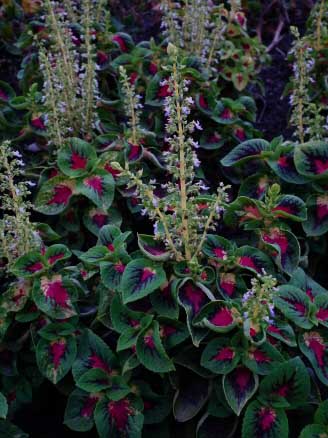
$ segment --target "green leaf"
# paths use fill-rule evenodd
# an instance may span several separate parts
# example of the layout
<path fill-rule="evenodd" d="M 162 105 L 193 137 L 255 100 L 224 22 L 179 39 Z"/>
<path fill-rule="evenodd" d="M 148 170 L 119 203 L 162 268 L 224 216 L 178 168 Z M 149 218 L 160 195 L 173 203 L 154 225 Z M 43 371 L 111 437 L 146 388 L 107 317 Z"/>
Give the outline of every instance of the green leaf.
<path fill-rule="evenodd" d="M 23 309 L 29 297 L 31 285 L 30 280 L 24 279 L 19 279 L 10 285 L 0 297 L 0 307 L 7 312 L 17 312 Z"/>
<path fill-rule="evenodd" d="M 201 365 L 214 373 L 219 374 L 226 374 L 232 371 L 236 367 L 240 360 L 240 355 L 236 348 L 231 345 L 230 339 L 226 338 L 218 338 L 214 339 L 207 344 L 202 354 L 201 359 Z"/>
<path fill-rule="evenodd" d="M 49 341 L 40 338 L 36 348 L 36 354 L 37 364 L 40 372 L 54 384 L 57 384 L 70 370 L 75 358 L 77 350 L 75 337 L 71 336 L 67 338 L 58 338 L 57 340 Z"/>
<path fill-rule="evenodd" d="M 2 102 L 7 103 L 9 100 L 14 98 L 16 94 L 14 90 L 8 83 L 4 81 L 0 81 L 0 102 Z"/>
<path fill-rule="evenodd" d="M 95 407 L 100 397 L 100 394 L 91 394 L 86 392 L 79 389 L 75 389 L 70 395 L 67 402 L 64 419 L 64 424 L 74 431 L 81 432 L 85 432 L 90 430 L 94 427 L 93 415 Z"/>
<path fill-rule="evenodd" d="M 217 437 L 232 438 L 236 435 L 235 434 L 238 422 L 238 417 L 232 416 L 227 417 L 229 418 L 218 418 L 215 416 L 205 414 L 200 420 L 197 426 L 197 438 L 213 438 Z"/>
<path fill-rule="evenodd" d="M 22 278 L 26 278 L 33 277 L 40 274 L 45 271 L 46 267 L 45 259 L 40 253 L 39 251 L 32 251 L 18 258 L 15 262 L 11 270 L 15 276 Z"/>
<path fill-rule="evenodd" d="M 79 255 L 80 260 L 85 263 L 94 264 L 96 265 L 102 261 L 106 260 L 106 259 L 110 254 L 110 252 L 106 246 L 101 245 L 97 245 L 89 249 L 84 253 Z"/>
<path fill-rule="evenodd" d="M 237 324 L 237 320 L 240 316 L 239 312 L 236 307 L 225 301 L 212 301 L 205 305 L 195 317 L 192 322 L 194 326 L 205 327 L 219 333 L 225 333 L 232 330 Z"/>
<path fill-rule="evenodd" d="M 45 254 L 44 256 L 50 266 L 56 265 L 55 264 L 59 261 L 61 261 L 70 258 L 72 253 L 71 252 L 65 245 L 59 244 L 54 244 L 47 249 Z"/>
<path fill-rule="evenodd" d="M 101 170 L 95 170 L 89 175 L 83 178 L 77 179 L 77 192 L 85 196 L 91 200 L 96 206 L 106 211 L 111 205 L 114 199 L 115 183 L 113 176 L 109 173 L 105 171 Z"/>
<path fill-rule="evenodd" d="M 179 308 L 175 292 L 175 281 L 168 283 L 164 283 L 158 290 L 151 294 L 150 299 L 152 305 L 154 309 L 160 316 L 164 316 L 169 318 L 178 319 L 179 312 Z"/>
<path fill-rule="evenodd" d="M 246 292 L 246 286 L 241 276 L 231 272 L 219 272 L 217 278 L 217 283 L 216 281 L 217 288 L 220 293 L 225 300 L 235 299 L 240 293 Z"/>
<path fill-rule="evenodd" d="M 51 277 L 42 277 L 35 280 L 33 287 L 33 299 L 38 308 L 45 313 L 53 318 L 60 319 L 65 319 L 76 315 L 76 311 L 74 307 L 73 302 L 76 298 L 77 293 L 73 282 L 65 278 L 58 274 Z"/>
<path fill-rule="evenodd" d="M 145 382 L 140 381 L 134 382 L 138 389 L 138 393 L 142 398 L 144 405 L 144 412 L 143 410 L 145 424 L 151 424 L 162 423 L 169 414 L 172 408 L 172 402 L 171 398 L 169 394 L 158 394 L 154 392 L 149 384 Z"/>
<path fill-rule="evenodd" d="M 314 302 L 314 303 L 317 308 L 317 310 L 315 315 L 320 324 L 326 327 L 328 327 L 328 295 L 326 292 L 325 294 L 321 294 L 316 296 Z"/>
<path fill-rule="evenodd" d="M 242 143 L 237 146 L 222 159 L 221 160 L 221 164 L 226 167 L 229 167 L 241 164 L 251 159 L 257 158 L 261 157 L 262 153 L 269 150 L 270 145 L 267 141 L 259 139 L 252 140 L 248 140 Z"/>
<path fill-rule="evenodd" d="M 151 325 L 141 331 L 137 338 L 136 347 L 137 356 L 141 364 L 146 368 L 157 373 L 165 372 L 169 372 L 175 370 L 173 363 L 167 355 L 162 343 L 160 336 L 159 325 L 155 320 Z"/>
<path fill-rule="evenodd" d="M 267 334 L 272 337 L 281 341 L 290 347 L 296 347 L 297 345 L 295 334 L 292 327 L 288 324 L 284 322 L 276 320 L 275 319 L 274 324 L 270 324 L 267 328 Z"/>
<path fill-rule="evenodd" d="M 310 378 L 307 370 L 300 357 L 296 357 L 278 366 L 267 376 L 262 380 L 259 391 L 259 396 L 261 401 L 270 403 L 270 405 L 280 408 L 295 408 L 304 405 L 310 393 Z"/>
<path fill-rule="evenodd" d="M 111 303 L 110 311 L 111 319 L 114 330 L 119 333 L 123 333 L 128 329 L 134 328 L 138 328 L 141 324 L 141 320 L 145 315 L 144 313 L 131 310 L 126 306 L 122 304 L 119 295 L 115 295 Z"/>
<path fill-rule="evenodd" d="M 167 261 L 170 257 L 170 253 L 163 244 L 159 241 L 154 239 L 154 236 L 142 234 L 138 234 L 138 244 L 140 249 L 145 256 L 152 260 L 159 261 Z"/>
<path fill-rule="evenodd" d="M 179 422 L 186 422 L 190 420 L 196 416 L 200 411 L 208 400 L 211 388 L 209 381 L 198 376 L 194 376 L 187 384 L 181 385 L 175 395 L 173 403 L 173 412 L 175 419 Z"/>
<path fill-rule="evenodd" d="M 256 248 L 246 245 L 239 248 L 235 251 L 236 260 L 236 264 L 242 268 L 250 271 L 257 274 L 262 274 L 263 270 L 267 273 L 273 273 L 274 271 L 273 265 L 271 259 L 265 253 L 261 251 Z"/>
<path fill-rule="evenodd" d="M 59 322 L 61 323 L 53 322 L 55 323 L 51 322 L 49 323 L 44 326 L 38 331 L 38 335 L 45 339 L 49 341 L 52 341 L 62 337 L 65 337 L 72 334 L 76 331 L 76 327 L 68 322 Z"/>
<path fill-rule="evenodd" d="M 283 357 L 279 351 L 269 343 L 265 342 L 260 345 L 250 345 L 247 351 L 245 351 L 243 359 L 243 364 L 252 371 L 257 374 L 262 375 L 270 374 L 276 367 L 280 363 L 283 361 Z"/>
<path fill-rule="evenodd" d="M 325 425 L 327 428 L 328 424 L 328 400 L 324 400 L 326 401 L 321 402 L 318 408 L 315 413 L 314 418 L 314 422 L 318 424 Z"/>
<path fill-rule="evenodd" d="M 112 400 L 117 401 L 125 397 L 129 394 L 131 393 L 131 389 L 129 385 L 128 385 L 123 377 L 114 375 L 111 380 L 111 386 L 106 392 L 108 397 Z"/>
<path fill-rule="evenodd" d="M 239 416 L 242 410 L 248 401 L 255 393 L 258 387 L 258 376 L 254 374 L 247 368 L 243 366 L 239 366 L 229 373 L 223 376 L 223 387 L 225 396 L 228 403 L 237 416 Z"/>
<path fill-rule="evenodd" d="M 187 325 L 192 338 L 193 343 L 195 346 L 199 346 L 199 344 L 203 338 L 207 335 L 209 329 L 199 328 L 192 325 L 193 320 L 200 311 L 202 307 L 214 299 L 214 297 L 210 290 L 200 283 L 195 283 L 189 278 L 185 278 L 178 286 L 178 291 L 177 296 L 179 304 L 184 308 L 187 316 Z"/>
<path fill-rule="evenodd" d="M 230 249 L 231 251 L 232 246 L 231 242 L 224 238 L 220 236 L 208 234 L 202 248 L 203 253 L 207 256 L 216 260 L 223 261 L 227 259 L 228 253 Z"/>
<path fill-rule="evenodd" d="M 118 362 L 116 357 L 107 344 L 98 336 L 90 330 L 88 328 L 81 336 L 76 359 L 73 366 L 72 371 L 75 380 L 78 381 L 84 373 L 91 369 L 99 369 L 110 375 L 118 368 Z"/>
<path fill-rule="evenodd" d="M 143 258 L 139 258 L 129 262 L 124 271 L 121 283 L 121 287 L 124 304 L 138 300 L 148 295 L 165 283 L 166 279 L 166 275 L 164 270 L 161 265 Z"/>
<path fill-rule="evenodd" d="M 307 178 L 299 174 L 295 166 L 294 159 L 294 149 L 296 150 L 300 145 L 282 145 L 278 153 L 275 152 L 267 161 L 268 164 L 275 173 L 280 178 L 284 181 L 288 183 L 295 184 L 304 184 L 309 181 Z"/>
<path fill-rule="evenodd" d="M 317 329 L 318 330 L 309 331 L 299 335 L 299 347 L 302 352 L 308 359 L 312 365 L 320 381 L 324 384 L 328 386 L 328 341 L 327 330 Z"/>
<path fill-rule="evenodd" d="M 286 272 L 290 275 L 297 269 L 300 259 L 300 246 L 298 241 L 295 235 L 288 231 L 280 229 L 276 227 L 264 232 L 264 230 L 261 234 L 262 240 L 266 245 L 272 251 L 272 255 L 275 256 L 278 266 L 282 268 Z"/>
<path fill-rule="evenodd" d="M 328 196 L 324 193 L 320 193 L 309 196 L 306 201 L 306 205 L 308 209 L 308 217 L 307 221 L 302 223 L 303 228 L 307 236 L 320 236 L 324 234 L 328 231 Z"/>
<path fill-rule="evenodd" d="M 82 374 L 82 375 L 76 382 L 77 387 L 87 392 L 91 393 L 95 393 L 107 389 L 111 387 L 111 378 L 109 374 L 100 368 L 92 368 Z"/>
<path fill-rule="evenodd" d="M 299 267 L 294 273 L 290 281 L 290 284 L 300 289 L 310 298 L 312 303 L 318 295 L 327 295 L 328 291 L 315 281 L 309 276 Z"/>
<path fill-rule="evenodd" d="M 99 208 L 93 207 L 84 210 L 83 221 L 86 228 L 92 233 L 97 236 L 98 236 L 100 229 L 105 225 L 111 224 L 120 227 L 122 222 L 122 218 L 120 213 L 117 209 L 113 208 L 108 209 L 105 211 Z"/>
<path fill-rule="evenodd" d="M 297 170 L 300 174 L 305 176 L 312 180 L 323 179 L 328 178 L 328 143 L 324 141 L 314 141 L 299 145 L 295 148 L 294 157 L 295 165 Z"/>
<path fill-rule="evenodd" d="M 284 285 L 280 286 L 277 292 L 274 297 L 274 303 L 277 308 L 289 319 L 295 323 L 296 325 L 305 329 L 309 329 L 313 326 L 313 322 L 311 320 L 311 311 L 312 307 L 311 302 L 309 298 L 302 290 L 295 287 L 291 285 Z"/>
<path fill-rule="evenodd" d="M 92 145 L 78 138 L 68 138 L 60 149 L 58 153 L 58 157 L 57 161 L 59 169 L 66 175 L 73 178 L 80 177 L 86 175 L 91 171 L 94 166 L 96 162 L 97 156 L 95 149 Z"/>
<path fill-rule="evenodd" d="M 160 325 L 160 335 L 162 339 L 164 347 L 168 349 L 172 348 L 179 344 L 185 340 L 189 337 L 189 333 L 187 328 L 185 324 L 177 320 L 165 317 L 158 317 L 158 321 Z"/>
<path fill-rule="evenodd" d="M 283 195 L 277 198 L 277 202 L 272 210 L 277 218 L 281 217 L 291 219 L 298 222 L 305 221 L 307 217 L 307 213 L 306 206 L 303 200 L 296 196 L 292 195 Z"/>
<path fill-rule="evenodd" d="M 98 433 L 100 438 L 110 438 L 108 437 L 119 438 L 125 436 L 131 438 L 141 438 L 141 435 L 143 423 L 143 416 L 140 411 L 140 406 L 133 400 L 129 398 L 124 398 L 117 401 L 110 400 L 107 396 L 103 396 L 99 401 L 96 406 L 94 417 Z"/>
<path fill-rule="evenodd" d="M 6 419 L 8 411 L 8 405 L 6 397 L 0 392 L 0 418 L 2 419 Z"/>
<path fill-rule="evenodd" d="M 0 434 L 1 438 L 27 438 L 30 436 L 29 435 L 21 431 L 18 427 L 6 420 L 0 420 Z"/>
<path fill-rule="evenodd" d="M 327 426 L 322 425 L 318 424 L 313 424 L 305 427 L 302 431 L 299 437 L 300 438 L 328 438 L 328 433 Z"/>
<path fill-rule="evenodd" d="M 34 209 L 39 212 L 48 215 L 56 215 L 64 211 L 67 207 L 69 203 L 72 196 L 76 194 L 75 183 L 73 180 L 69 180 L 68 177 L 59 175 L 61 176 L 56 176 L 43 183 L 34 203 Z"/>
<path fill-rule="evenodd" d="M 289 436 L 288 419 L 283 409 L 277 409 L 267 405 L 262 404 L 258 401 L 252 401 L 247 408 L 245 414 L 242 427 L 242 438 L 252 438 L 256 437 L 267 438 L 288 438 Z"/>

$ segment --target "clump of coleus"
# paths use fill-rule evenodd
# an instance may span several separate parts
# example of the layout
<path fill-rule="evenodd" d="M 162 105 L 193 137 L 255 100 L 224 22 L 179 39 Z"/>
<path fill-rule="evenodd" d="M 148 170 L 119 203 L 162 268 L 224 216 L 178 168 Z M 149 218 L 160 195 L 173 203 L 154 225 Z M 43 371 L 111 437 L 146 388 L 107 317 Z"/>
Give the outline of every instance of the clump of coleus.
<path fill-rule="evenodd" d="M 99 437 L 175 436 L 181 429 L 186 436 L 284 437 L 290 436 L 294 427 L 303 438 L 327 434 L 326 403 L 320 403 L 328 383 L 328 292 L 308 274 L 315 270 L 310 258 L 319 253 L 318 243 L 312 236 L 325 234 L 328 210 L 325 199 L 327 164 L 326 141 L 301 144 L 275 139 L 270 143 L 259 139 L 247 140 L 235 147 L 221 160 L 220 173 L 212 188 L 205 179 L 200 151 L 203 132 L 213 133 L 213 120 L 223 129 L 218 134 L 227 135 L 222 126 L 239 124 L 238 112 L 251 120 L 254 109 L 250 99 L 211 101 L 212 88 L 207 89 L 209 107 L 197 90 L 204 79 L 189 64 L 184 52 L 169 43 L 167 55 L 161 50 L 161 76 L 149 81 L 149 75 L 156 74 L 152 59 L 159 54 L 153 44 L 135 45 L 127 34 L 121 32 L 109 38 L 115 50 L 104 63 L 103 76 L 109 59 L 110 82 L 119 70 L 121 79 L 114 92 L 98 101 L 100 122 L 86 133 L 76 130 L 73 138 L 65 134 L 58 147 L 58 152 L 40 177 L 33 209 L 46 216 L 51 225 L 33 223 L 38 236 L 37 245 L 12 254 L 0 299 L 0 417 L 12 419 L 16 411 L 31 400 L 31 395 L 44 379 L 63 386 L 69 395 L 63 422 L 76 432 L 91 431 L 95 425 Z M 17 207 L 16 191 L 7 185 L 16 181 L 4 179 L 8 205 Z M 0 432 L 24 436 L 8 420 L 0 419 Z M 31 98 L 23 101 L 25 111 L 40 104 L 35 86 Z M 235 188 L 220 182 L 223 174 L 229 176 L 235 185 L 237 175 L 242 181 L 237 196 Z M 293 419 L 300 410 L 307 425 L 303 432 Z M 20 153 L 6 145 L 6 154 L 18 158 Z M 137 232 L 141 222 L 154 233 Z M 24 237 L 16 236 L 16 245 L 26 245 Z M 26 191 L 22 191 L 18 204 L 23 206 Z M 25 231 L 31 217 L 24 217 Z"/>

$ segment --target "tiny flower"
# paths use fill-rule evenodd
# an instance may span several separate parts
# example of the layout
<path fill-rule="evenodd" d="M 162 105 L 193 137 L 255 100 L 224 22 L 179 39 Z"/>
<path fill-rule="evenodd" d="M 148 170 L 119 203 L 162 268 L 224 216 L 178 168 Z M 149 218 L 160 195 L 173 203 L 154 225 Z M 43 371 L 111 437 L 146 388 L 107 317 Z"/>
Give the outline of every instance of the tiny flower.
<path fill-rule="evenodd" d="M 201 163 L 197 156 L 195 155 L 193 158 L 193 163 L 195 167 L 199 167 Z"/>
<path fill-rule="evenodd" d="M 194 121 L 194 127 L 198 130 L 203 130 L 203 129 L 199 121 L 197 120 L 198 121 Z"/>

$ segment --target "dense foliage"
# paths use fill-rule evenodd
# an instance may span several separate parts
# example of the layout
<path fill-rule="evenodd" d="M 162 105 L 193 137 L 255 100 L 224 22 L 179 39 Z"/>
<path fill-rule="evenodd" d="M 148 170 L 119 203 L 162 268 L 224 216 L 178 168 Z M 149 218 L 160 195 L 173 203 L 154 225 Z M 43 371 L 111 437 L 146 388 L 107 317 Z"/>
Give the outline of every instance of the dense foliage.
<path fill-rule="evenodd" d="M 257 110 L 253 92 L 262 90 L 259 72 L 271 60 L 267 50 L 247 24 L 247 8 L 237 0 L 222 3 L 199 0 L 149 2 L 161 17 L 162 36 L 141 41 L 129 21 L 111 14 L 111 2 L 104 0 L 5 0 L 0 9 L 1 49 L 20 66 L 16 77 L 0 82 L 0 194 L 2 210 L 0 221 L 0 437 L 28 437 L 16 424 L 17 414 L 37 398 L 44 381 L 50 381 L 67 399 L 63 423 L 74 432 L 91 432 L 100 437 L 187 437 L 328 438 L 328 296 L 322 271 L 327 256 L 328 206 L 328 136 L 327 113 L 328 7 L 325 0 L 313 6 L 304 36 L 294 27 L 294 44 L 288 56 L 294 70 L 285 91 L 290 97 L 294 140 L 264 139 L 255 126 Z"/>

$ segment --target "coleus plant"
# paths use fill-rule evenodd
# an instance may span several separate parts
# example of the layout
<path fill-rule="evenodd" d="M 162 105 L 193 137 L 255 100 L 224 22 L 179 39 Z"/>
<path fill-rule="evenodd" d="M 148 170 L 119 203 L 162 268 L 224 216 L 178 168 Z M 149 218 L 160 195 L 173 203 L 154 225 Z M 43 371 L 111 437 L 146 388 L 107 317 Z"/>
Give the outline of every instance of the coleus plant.
<path fill-rule="evenodd" d="M 9 268 L 0 302 L 1 361 L 0 432 L 12 436 L 27 436 L 8 421 L 23 404 L 31 401 L 32 389 L 37 389 L 43 379 L 64 387 L 69 395 L 63 422 L 74 431 L 87 432 L 95 426 L 99 437 L 173 436 L 177 433 L 176 422 L 182 424 L 186 436 L 208 437 L 215 435 L 251 437 L 288 437 L 292 433 L 293 413 L 308 411 L 308 424 L 301 436 L 326 436 L 325 401 L 311 418 L 327 384 L 327 350 L 328 292 L 307 274 L 307 249 L 302 239 L 311 219 L 311 203 L 305 201 L 304 190 L 325 190 L 326 155 L 325 142 L 300 145 L 256 139 L 241 143 L 221 161 L 227 175 L 236 180 L 229 168 L 248 163 L 251 174 L 243 183 L 236 200 L 230 187 L 219 183 L 217 193 L 211 193 L 203 180 L 195 135 L 211 127 L 210 115 L 205 114 L 201 121 L 190 119 L 195 98 L 187 95 L 188 89 L 199 86 L 188 82 L 186 60 L 175 46 L 169 45 L 161 87 L 165 87 L 164 109 L 167 120 L 165 132 L 147 133 L 149 139 L 165 138 L 168 149 L 160 152 L 156 172 L 140 159 L 148 157 L 139 143 L 144 134 L 138 120 L 134 121 L 140 100 L 129 79 L 129 68 L 121 71 L 120 94 L 133 100 L 127 111 L 128 119 L 116 136 L 86 138 L 68 137 L 60 144 L 51 170 L 42 173 L 34 210 L 51 218 L 57 233 L 48 225 L 36 225 L 39 235 L 38 246 L 18 257 Z M 121 202 L 121 197 L 129 198 L 135 220 L 146 215 L 154 225 L 154 234 L 139 233 L 136 237 L 130 231 L 131 223 L 115 209 Z M 125 34 L 119 33 L 111 40 L 123 52 L 133 44 Z M 222 99 L 223 104 L 237 112 L 239 102 Z M 79 238 L 74 246 L 69 239 L 70 232 Z M 297 185 L 303 189 L 289 194 Z M 39 369 L 37 377 L 29 371 Z"/>

